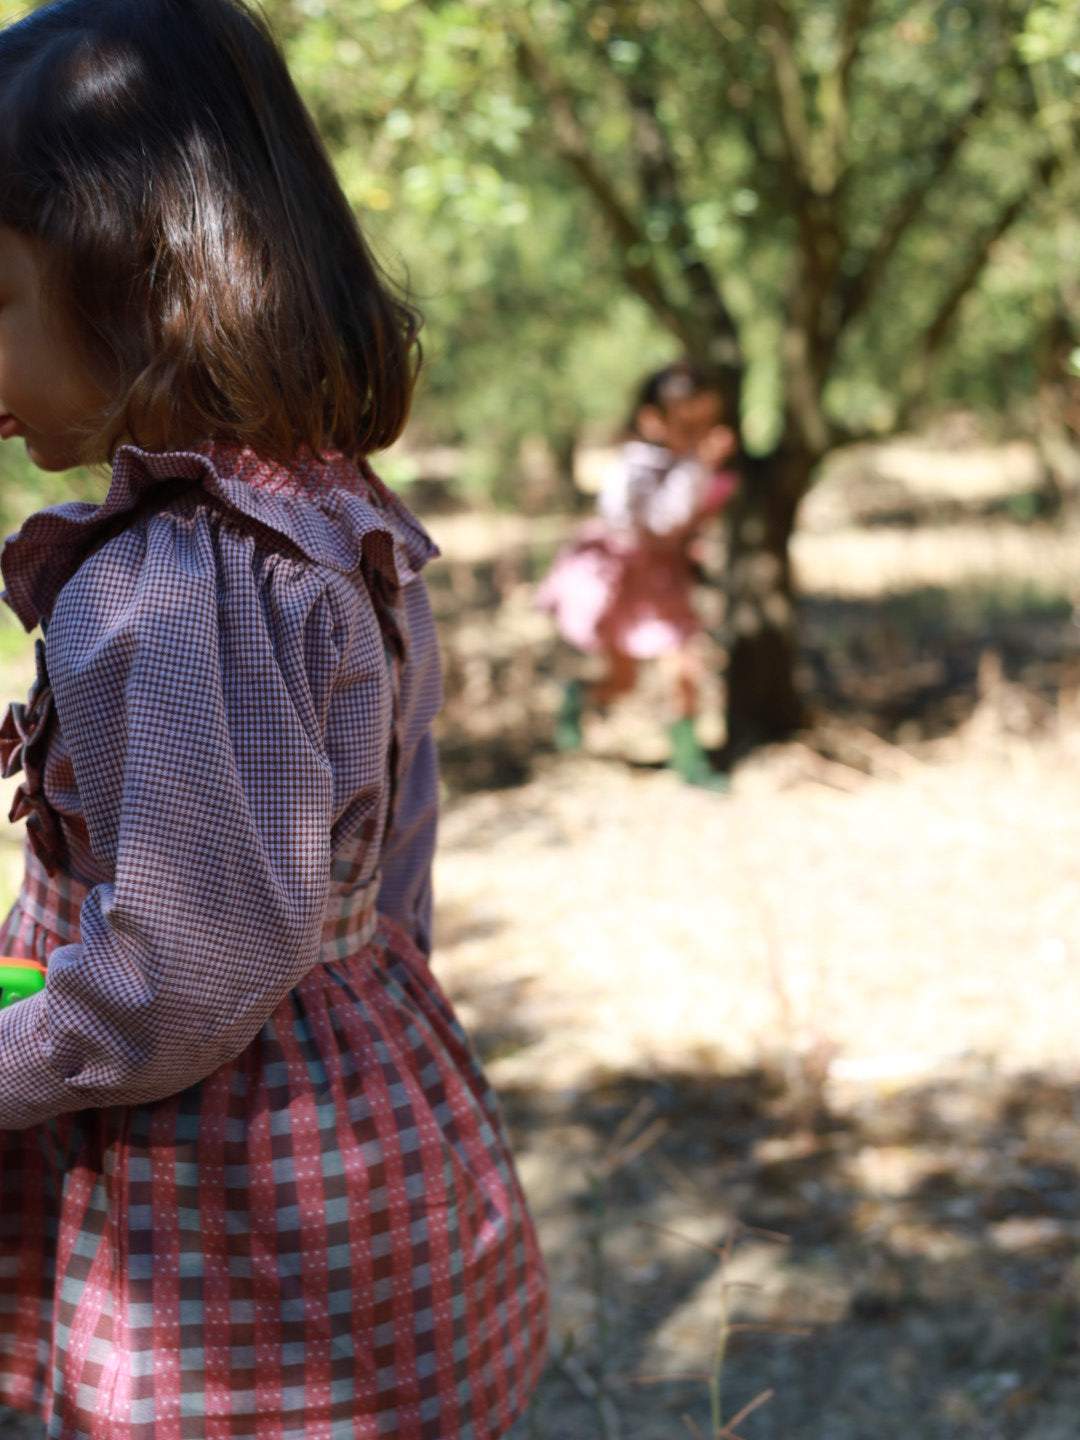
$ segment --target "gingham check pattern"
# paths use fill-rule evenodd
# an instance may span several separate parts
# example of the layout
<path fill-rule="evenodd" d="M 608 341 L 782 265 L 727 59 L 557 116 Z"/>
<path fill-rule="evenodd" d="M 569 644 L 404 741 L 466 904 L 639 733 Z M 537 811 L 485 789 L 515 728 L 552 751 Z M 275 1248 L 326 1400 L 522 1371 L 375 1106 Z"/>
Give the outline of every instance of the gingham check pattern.
<path fill-rule="evenodd" d="M 45 659 L 52 696 L 40 790 L 62 836 L 63 861 L 50 876 L 36 850 L 0 948 L 50 959 L 46 992 L 0 1013 L 0 1125 L 0 1156 L 0 1399 L 47 1416 L 50 1436 L 70 1440 L 191 1440 L 401 1436 L 405 1440 L 484 1440 L 504 1434 L 522 1408 L 544 1356 L 544 1273 L 495 1106 L 460 1029 L 414 941 L 390 920 L 373 918 L 382 845 L 395 852 L 413 934 L 423 930 L 431 781 L 410 782 L 430 752 L 410 728 L 432 703 L 432 655 L 417 652 L 427 610 L 418 573 L 432 548 L 420 528 L 376 482 L 336 459 L 284 472 L 209 446 L 182 456 L 121 451 L 104 507 L 64 506 L 33 518 L 3 554 L 9 600 L 27 625 L 49 616 Z M 154 484 L 179 475 L 200 488 L 121 526 Z M 395 794 L 389 756 L 405 762 Z"/>

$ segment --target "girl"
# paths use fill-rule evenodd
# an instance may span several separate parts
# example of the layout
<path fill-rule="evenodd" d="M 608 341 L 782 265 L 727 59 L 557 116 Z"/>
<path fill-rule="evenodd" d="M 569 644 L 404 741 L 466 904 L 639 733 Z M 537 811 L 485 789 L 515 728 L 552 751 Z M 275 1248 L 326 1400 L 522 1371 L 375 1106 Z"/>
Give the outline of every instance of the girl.
<path fill-rule="evenodd" d="M 435 783 L 429 727 L 439 688 L 434 632 L 421 573 L 435 547 L 364 462 L 402 429 L 413 385 L 417 319 L 381 280 L 269 32 L 243 0 L 61 0 L 0 33 L 0 432 L 47 470 L 111 458 L 112 484 L 101 507 L 71 503 L 32 517 L 2 552 L 7 600 L 27 628 L 46 628 L 30 702 L 12 708 L 1 735 L 7 772 L 25 772 L 13 811 L 29 821 L 25 883 L 0 938 L 6 956 L 48 962 L 44 990 L 0 1012 L 0 1402 L 41 1413 L 56 1440 L 501 1437 L 521 1411 L 544 1358 L 545 1289 L 542 1265 L 492 1095 L 424 958 Z"/>
<path fill-rule="evenodd" d="M 694 643 L 702 627 L 691 603 L 693 572 L 690 544 L 704 522 L 728 501 L 736 488 L 735 475 L 719 468 L 735 448 L 733 431 L 721 423 L 721 401 L 714 381 L 692 361 L 678 361 L 649 376 L 639 389 L 630 424 L 631 437 L 602 487 L 598 515 L 560 555 L 538 594 L 538 604 L 553 613 L 562 636 L 583 651 L 605 655 L 607 676 L 586 693 L 576 681 L 569 684 L 557 722 L 556 743 L 563 749 L 577 748 L 581 742 L 580 718 L 586 701 L 601 708 L 635 687 L 639 659 L 661 657 L 670 687 L 672 765 L 685 781 L 715 789 L 721 786 L 694 734 L 701 666 Z"/>

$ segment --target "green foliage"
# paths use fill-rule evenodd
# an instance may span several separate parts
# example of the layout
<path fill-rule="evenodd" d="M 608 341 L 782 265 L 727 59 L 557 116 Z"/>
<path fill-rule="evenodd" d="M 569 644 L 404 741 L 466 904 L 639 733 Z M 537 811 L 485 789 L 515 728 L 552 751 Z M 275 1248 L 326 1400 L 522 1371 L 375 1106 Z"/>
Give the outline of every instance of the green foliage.
<path fill-rule="evenodd" d="M 1040 339 L 1056 315 L 1077 311 L 1076 140 L 1080 10 L 1069 0 L 461 0 L 265 0 L 375 252 L 425 309 L 427 369 L 416 411 L 415 436 L 462 444 L 475 485 L 511 495 L 521 439 L 539 431 L 561 452 L 575 435 L 613 433 L 639 374 L 693 342 L 710 347 L 721 308 L 738 340 L 744 443 L 763 454 L 791 433 L 799 384 L 821 414 L 817 446 L 849 433 L 885 431 L 908 418 L 916 401 L 1006 407 L 1035 384 Z M 14 515 L 35 485 L 19 467 L 1 458 L 6 514 Z M 701 275 L 716 291 L 711 340 L 701 317 Z M 1026 201 L 997 239 L 989 238 L 1017 195 Z M 890 230 L 910 200 L 912 213 L 889 245 Z M 809 358 L 801 380 L 793 357 L 800 345 Z M 0 20 L 26 8 L 0 0 Z M 949 312 L 949 290 L 972 278 Z M 670 173 L 657 175 L 657 144 Z"/>
<path fill-rule="evenodd" d="M 0 537 L 16 530 L 27 516 L 37 509 L 73 500 L 101 502 L 107 487 L 107 478 L 103 472 L 83 469 L 49 474 L 40 471 L 31 463 L 20 441 L 7 441 L 0 450 Z"/>
<path fill-rule="evenodd" d="M 1080 12 L 1070 0 L 1043 0 L 1031 7 L 1022 33 L 1016 43 L 1018 53 L 1031 70 L 1040 103 L 1040 122 L 1045 128 L 1062 127 L 1066 132 L 1076 118 L 1080 104 L 1077 83 L 1080 79 Z"/>
<path fill-rule="evenodd" d="M 674 306 L 688 307 L 687 248 L 707 267 L 733 320 L 744 360 L 743 421 L 747 444 L 764 452 L 783 434 L 792 376 L 782 357 L 805 214 L 816 207 L 839 250 L 828 306 L 872 264 L 884 230 L 913 190 L 924 184 L 926 196 L 819 379 L 827 423 L 843 431 L 886 430 L 902 418 L 905 383 L 924 399 L 1001 406 L 1032 382 L 1031 356 L 1059 292 L 1060 244 L 1051 242 L 1063 199 L 1032 180 L 1047 135 L 1071 123 L 1080 21 L 1070 0 L 1020 6 L 1009 0 L 876 0 L 863 7 L 838 0 L 639 0 L 632 4 L 555 0 L 277 0 L 268 7 L 285 37 L 295 73 L 331 144 L 347 187 L 382 252 L 407 256 L 412 286 L 428 314 L 429 375 L 416 414 L 421 431 L 466 443 L 488 484 L 505 475 L 520 437 L 539 428 L 555 438 L 619 417 L 640 371 L 676 351 L 684 340 L 628 280 L 629 268 L 651 266 Z M 920 350 L 967 251 L 1026 188 L 1033 201 L 975 277 L 949 337 L 922 366 Z M 633 92 L 651 93 L 677 175 L 678 195 L 658 200 L 641 182 L 641 119 Z M 572 152 L 577 145 L 637 227 L 636 237 L 616 237 Z M 540 56 L 551 85 L 525 73 L 523 48 Z M 566 137 L 559 96 L 569 100 L 581 133 Z M 937 176 L 943 140 L 957 130 L 956 154 Z M 796 78 L 785 99 L 784 64 Z"/>
<path fill-rule="evenodd" d="M 372 0 L 307 1 L 270 6 L 288 46 L 293 71 L 331 145 L 344 184 L 391 271 L 404 255 L 414 296 L 426 313 L 426 372 L 416 410 L 415 433 L 463 445 L 471 485 L 505 499 L 512 495 L 514 458 L 524 436 L 541 433 L 560 451 L 582 430 L 603 429 L 621 419 L 628 387 L 642 369 L 665 360 L 676 348 L 610 273 L 610 242 L 555 161 L 534 143 L 535 109 L 519 89 L 507 6 L 471 3 L 383 6 Z"/>

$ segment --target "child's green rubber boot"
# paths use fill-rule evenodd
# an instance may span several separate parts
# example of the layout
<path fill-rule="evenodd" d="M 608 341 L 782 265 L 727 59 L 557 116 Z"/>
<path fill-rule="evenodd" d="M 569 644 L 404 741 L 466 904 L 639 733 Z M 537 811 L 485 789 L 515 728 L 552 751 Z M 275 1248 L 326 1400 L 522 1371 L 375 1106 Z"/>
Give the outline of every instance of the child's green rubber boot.
<path fill-rule="evenodd" d="M 562 702 L 556 714 L 554 732 L 554 743 L 556 750 L 566 753 L 581 749 L 583 741 L 581 721 L 585 705 L 584 687 L 579 680 L 570 680 L 564 687 Z"/>
<path fill-rule="evenodd" d="M 730 787 L 729 777 L 725 773 L 714 770 L 696 737 L 693 720 L 689 717 L 684 717 L 671 723 L 668 728 L 671 744 L 670 765 L 685 783 L 716 792 L 726 792 Z"/>

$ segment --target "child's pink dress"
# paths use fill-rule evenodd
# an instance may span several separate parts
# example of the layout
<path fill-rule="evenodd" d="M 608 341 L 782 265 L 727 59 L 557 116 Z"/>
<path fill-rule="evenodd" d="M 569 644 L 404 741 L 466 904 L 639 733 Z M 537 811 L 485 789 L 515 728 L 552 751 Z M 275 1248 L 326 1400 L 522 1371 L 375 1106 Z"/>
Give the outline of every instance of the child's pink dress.
<path fill-rule="evenodd" d="M 3 551 L 7 599 L 27 627 L 48 620 L 30 704 L 13 708 L 0 738 L 8 769 L 26 771 L 16 808 L 29 819 L 26 883 L 0 937 L 0 952 L 49 960 L 46 991 L 0 1012 L 0 1401 L 43 1414 L 56 1440 L 488 1440 L 504 1434 L 522 1410 L 545 1357 L 545 1273 L 494 1100 L 424 956 L 435 780 L 428 725 L 439 696 L 434 634 L 420 571 L 435 549 L 409 513 L 365 471 L 336 456 L 282 470 L 229 447 L 160 456 L 121 449 L 105 506 L 69 504 L 33 517 Z"/>
<path fill-rule="evenodd" d="M 623 447 L 620 458 L 601 491 L 598 518 L 586 525 L 560 553 L 536 595 L 537 606 L 553 614 L 562 637 L 584 652 L 620 653 L 644 660 L 675 650 L 700 631 L 702 625 L 692 603 L 693 572 L 687 549 L 686 527 L 701 513 L 719 510 L 736 490 L 736 478 L 729 472 L 711 474 L 693 459 L 681 459 L 662 447 L 634 440 Z"/>

